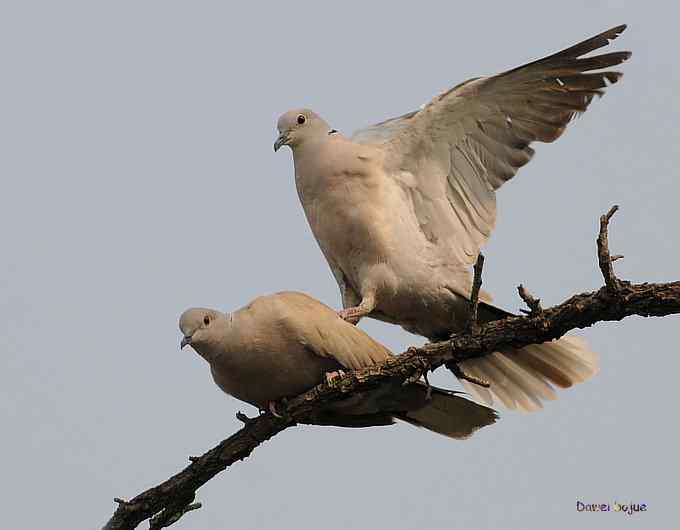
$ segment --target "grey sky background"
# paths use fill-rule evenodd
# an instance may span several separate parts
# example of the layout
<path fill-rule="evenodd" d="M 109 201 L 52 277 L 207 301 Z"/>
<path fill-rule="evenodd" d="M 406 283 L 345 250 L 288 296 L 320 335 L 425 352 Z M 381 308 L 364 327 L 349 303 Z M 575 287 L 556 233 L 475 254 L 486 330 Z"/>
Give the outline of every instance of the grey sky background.
<path fill-rule="evenodd" d="M 677 149 L 679 89 L 677 13 L 664 2 L 474 3 L 273 3 L 165 2 L 4 2 L 0 10 L 1 97 L 0 102 L 0 341 L 0 418 L 3 458 L 0 490 L 4 528 L 98 528 L 112 515 L 114 496 L 129 497 L 165 479 L 239 427 L 234 412 L 254 410 L 221 393 L 211 381 L 207 365 L 191 351 L 179 351 L 178 315 L 190 305 L 237 309 L 257 295 L 285 289 L 302 290 L 337 308 L 340 303 L 335 282 L 308 228 L 295 193 L 290 152 L 272 153 L 276 119 L 288 107 L 311 106 L 343 133 L 416 108 L 437 93 L 469 77 L 495 73 L 550 53 L 625 21 L 630 27 L 612 48 L 633 50 L 623 78 L 553 145 L 537 145 L 537 155 L 499 195 L 499 223 L 486 251 L 485 285 L 499 305 L 515 312 L 521 305 L 514 289 L 521 281 L 547 305 L 601 285 L 594 245 L 598 216 L 616 202 L 622 206 L 612 225 L 611 250 L 626 257 L 615 266 L 620 276 L 637 282 L 680 280 Z M 286 431 L 198 491 L 205 508 L 186 517 L 178 528 L 309 529 L 473 529 L 670 528 L 677 523 L 677 428 L 678 318 L 635 318 L 582 331 L 601 356 L 601 373 L 533 415 L 504 412 L 499 423 L 460 443 L 403 425 L 367 430 L 303 427 Z M 576 513 L 576 501 L 648 503 L 648 513 L 633 515 Z M 367 321 L 361 326 L 396 351 L 422 341 L 395 327 Z M 448 374 L 436 374 L 435 382 L 457 387 Z"/>

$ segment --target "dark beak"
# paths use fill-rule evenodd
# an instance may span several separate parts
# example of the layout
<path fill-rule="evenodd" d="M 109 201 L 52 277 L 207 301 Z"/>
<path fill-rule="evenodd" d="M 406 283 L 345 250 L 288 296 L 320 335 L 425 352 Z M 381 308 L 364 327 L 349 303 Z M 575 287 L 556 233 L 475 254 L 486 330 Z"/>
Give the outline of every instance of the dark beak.
<path fill-rule="evenodd" d="M 283 146 L 288 144 L 289 138 L 289 134 L 286 132 L 282 133 L 281 133 L 274 144 L 273 149 L 274 147 L 274 152 L 276 152 Z"/>
<path fill-rule="evenodd" d="M 186 345 L 191 345 L 192 339 L 192 337 L 190 336 L 184 336 L 180 344 L 182 350 Z"/>

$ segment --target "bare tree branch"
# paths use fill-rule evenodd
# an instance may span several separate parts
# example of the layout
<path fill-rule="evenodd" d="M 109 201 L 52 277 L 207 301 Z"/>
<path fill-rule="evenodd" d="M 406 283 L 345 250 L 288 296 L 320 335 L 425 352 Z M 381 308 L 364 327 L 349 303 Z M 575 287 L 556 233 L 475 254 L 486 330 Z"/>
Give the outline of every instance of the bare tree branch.
<path fill-rule="evenodd" d="M 600 232 L 597 239 L 599 264 L 606 285 L 595 292 L 577 294 L 556 306 L 538 311 L 539 303 L 524 290 L 523 298 L 532 310 L 529 315 L 512 317 L 480 325 L 475 334 L 470 331 L 452 336 L 449 340 L 410 348 L 401 355 L 382 364 L 351 372 L 315 387 L 281 405 L 285 412 L 281 418 L 265 413 L 251 419 L 240 413 L 238 417 L 244 424 L 243 428 L 200 457 L 191 457 L 191 464 L 169 479 L 127 501 L 116 499 L 118 506 L 104 530 L 133 529 L 144 520 L 152 518 L 151 528 L 161 528 L 175 522 L 185 513 L 197 507 L 193 502 L 197 489 L 236 461 L 245 459 L 257 447 L 286 428 L 305 422 L 311 413 L 356 391 L 363 391 L 394 380 L 406 381 L 446 364 L 456 365 L 464 360 L 483 356 L 502 349 L 523 347 L 556 339 L 573 329 L 588 327 L 600 321 L 618 321 L 628 316 L 663 316 L 680 313 L 680 282 L 657 284 L 633 284 L 617 279 L 613 271 L 608 245 L 608 223 L 618 207 L 614 207 L 600 219 Z"/>

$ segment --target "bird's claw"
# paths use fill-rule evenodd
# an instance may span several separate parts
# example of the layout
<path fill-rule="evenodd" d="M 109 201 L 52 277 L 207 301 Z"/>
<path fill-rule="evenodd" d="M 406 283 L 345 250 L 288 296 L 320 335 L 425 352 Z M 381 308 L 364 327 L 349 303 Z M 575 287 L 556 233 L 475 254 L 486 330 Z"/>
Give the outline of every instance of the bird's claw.
<path fill-rule="evenodd" d="M 425 382 L 427 390 L 426 391 L 426 401 L 428 401 L 429 402 L 432 398 L 432 387 L 429 381 L 428 377 L 428 373 L 426 370 L 423 374 L 423 378 Z"/>
<path fill-rule="evenodd" d="M 356 325 L 359 321 L 361 317 L 361 311 L 357 308 L 347 308 L 337 312 L 338 316 L 342 319 L 352 324 Z"/>
<path fill-rule="evenodd" d="M 268 408 L 269 412 L 277 418 L 283 418 L 283 416 L 278 412 L 277 407 L 277 402 L 271 400 L 268 404 Z"/>
<path fill-rule="evenodd" d="M 326 384 L 331 385 L 337 380 L 344 376 L 345 374 L 346 373 L 342 370 L 336 370 L 338 371 L 329 372 L 325 373 L 325 380 Z"/>
<path fill-rule="evenodd" d="M 269 412 L 275 417 L 281 419 L 290 420 L 291 416 L 288 411 L 288 399 L 285 397 L 277 401 L 269 401 L 267 407 Z"/>

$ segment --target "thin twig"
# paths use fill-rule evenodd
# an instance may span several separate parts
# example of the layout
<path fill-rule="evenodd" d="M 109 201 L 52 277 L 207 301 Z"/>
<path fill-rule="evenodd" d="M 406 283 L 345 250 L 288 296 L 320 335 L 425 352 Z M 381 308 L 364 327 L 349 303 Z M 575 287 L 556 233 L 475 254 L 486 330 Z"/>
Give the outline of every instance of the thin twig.
<path fill-rule="evenodd" d="M 612 257 L 610 255 L 608 237 L 608 226 L 611 218 L 619 209 L 619 205 L 614 205 L 608 212 L 600 217 L 600 227 L 597 242 L 599 266 L 606 286 L 611 293 L 618 293 L 620 289 L 620 282 L 617 278 L 614 272 L 612 262 L 624 257 L 620 255 Z"/>
<path fill-rule="evenodd" d="M 480 252 L 474 266 L 474 274 L 470 302 L 470 314 L 467 329 L 468 332 L 474 335 L 478 333 L 479 329 L 478 314 L 479 296 L 482 283 L 482 275 L 484 263 L 484 255 Z"/>
<path fill-rule="evenodd" d="M 520 311 L 531 316 L 537 316 L 541 314 L 543 310 L 540 303 L 540 299 L 533 297 L 529 291 L 521 284 L 518 287 L 518 291 L 519 295 L 529 308 L 531 310 L 527 311 L 521 309 Z"/>
<path fill-rule="evenodd" d="M 245 425 L 247 425 L 252 422 L 255 418 L 251 418 L 247 416 L 247 415 L 240 411 L 239 410 L 236 414 L 236 418 L 240 421 Z"/>
<path fill-rule="evenodd" d="M 465 372 L 457 363 L 453 362 L 446 362 L 445 365 L 459 380 L 465 380 L 476 385 L 488 388 L 491 386 L 489 382 L 485 380 L 471 375 Z"/>

